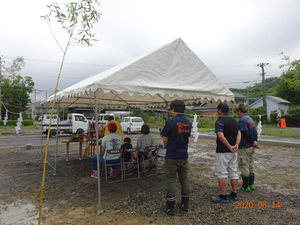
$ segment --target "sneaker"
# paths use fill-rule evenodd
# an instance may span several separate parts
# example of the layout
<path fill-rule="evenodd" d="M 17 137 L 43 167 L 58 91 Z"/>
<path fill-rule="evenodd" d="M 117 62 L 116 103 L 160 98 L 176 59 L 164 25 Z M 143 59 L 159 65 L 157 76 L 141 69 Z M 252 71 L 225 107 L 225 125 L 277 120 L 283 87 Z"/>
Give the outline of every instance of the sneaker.
<path fill-rule="evenodd" d="M 249 186 L 250 188 L 250 190 L 255 190 L 254 184 L 253 184 Z"/>
<path fill-rule="evenodd" d="M 109 174 L 111 177 L 115 177 L 116 176 L 115 172 L 109 172 Z"/>
<path fill-rule="evenodd" d="M 230 198 L 229 199 L 234 201 L 238 201 L 238 197 L 236 197 L 238 196 L 234 197 L 230 194 L 225 195 L 228 197 L 226 198 Z"/>
<path fill-rule="evenodd" d="M 98 175 L 95 173 L 90 175 L 92 176 L 90 177 L 94 178 L 98 178 Z"/>
<path fill-rule="evenodd" d="M 246 189 L 243 187 L 239 188 L 238 191 L 239 192 L 250 192 L 251 190 L 249 185 Z"/>
<path fill-rule="evenodd" d="M 215 203 L 224 203 L 225 204 L 229 203 L 229 200 L 225 199 L 227 200 L 222 199 L 218 196 L 216 197 L 211 197 L 211 201 Z"/>

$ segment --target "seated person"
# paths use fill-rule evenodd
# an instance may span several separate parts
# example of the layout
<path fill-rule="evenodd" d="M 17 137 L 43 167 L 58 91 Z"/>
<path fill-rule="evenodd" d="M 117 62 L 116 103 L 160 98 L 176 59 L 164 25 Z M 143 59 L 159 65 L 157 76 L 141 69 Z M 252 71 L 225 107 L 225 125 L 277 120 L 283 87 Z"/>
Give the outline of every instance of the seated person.
<path fill-rule="evenodd" d="M 161 138 L 157 141 L 156 145 L 157 153 L 158 158 L 165 158 L 166 153 L 166 149 L 163 142 L 162 138 Z"/>
<path fill-rule="evenodd" d="M 138 137 L 137 142 L 136 148 L 138 149 L 138 156 L 140 160 L 144 154 L 145 159 L 146 158 L 148 158 L 148 154 L 145 149 L 145 147 L 153 145 L 152 144 L 152 138 L 150 134 L 150 129 L 148 125 L 146 124 L 145 124 L 141 127 L 141 131 L 142 135 Z"/>
<path fill-rule="evenodd" d="M 120 149 L 121 147 L 122 139 L 120 135 L 116 134 L 117 126 L 115 123 L 111 123 L 106 127 L 108 127 L 110 134 L 106 136 L 103 137 L 102 142 L 101 150 L 100 152 L 99 159 L 101 167 L 100 167 L 101 169 L 105 159 L 110 162 L 113 163 L 119 162 L 119 158 L 121 157 L 115 154 L 108 154 L 107 155 L 106 150 Z M 97 155 L 96 155 L 92 157 L 92 169 L 94 173 L 90 176 L 98 179 L 97 160 Z M 115 175 L 114 168 L 115 170 L 115 166 L 111 168 L 110 173 L 111 177 Z"/>
<path fill-rule="evenodd" d="M 124 144 L 121 145 L 122 152 L 124 153 L 123 156 L 125 162 L 131 161 L 132 157 L 130 152 L 125 152 L 125 149 L 129 149 L 133 148 L 131 143 L 131 139 L 129 137 L 125 137 L 124 140 Z"/>
<path fill-rule="evenodd" d="M 150 134 L 150 129 L 148 125 L 146 124 L 145 124 L 141 127 L 141 131 L 142 135 L 138 137 L 137 142 L 136 148 L 138 149 L 139 166 L 141 166 L 143 156 L 145 158 L 143 159 L 148 159 L 149 157 L 147 150 L 146 151 L 145 147 L 153 145 L 152 144 L 152 138 Z M 151 161 L 149 161 L 149 166 L 151 166 Z"/>
<path fill-rule="evenodd" d="M 125 149 L 129 149 L 133 148 L 131 143 L 131 139 L 128 137 L 127 136 L 124 140 L 124 145 L 123 143 L 121 147 L 123 154 L 124 162 L 129 162 L 134 160 L 131 159 L 135 156 L 130 152 L 125 152 Z M 131 173 L 132 171 L 129 171 L 127 166 L 129 165 L 125 164 L 126 168 L 125 167 L 125 172 L 127 172 Z M 134 170 L 136 168 L 136 164 L 135 162 L 133 169 Z"/>
<path fill-rule="evenodd" d="M 104 136 L 109 135 L 109 131 L 107 126 L 111 123 L 115 123 L 117 127 L 117 129 L 116 134 L 120 135 L 122 139 L 122 144 L 124 139 L 124 134 L 121 126 L 119 122 L 113 119 L 115 118 L 113 116 L 109 116 L 108 119 L 108 121 L 105 128 L 104 135 Z"/>
<path fill-rule="evenodd" d="M 162 139 L 161 137 L 157 142 L 156 144 L 156 148 L 157 152 L 156 151 L 157 157 L 157 162 L 156 162 L 158 167 L 159 173 L 164 173 L 164 161 L 166 153 L 166 149 Z"/>

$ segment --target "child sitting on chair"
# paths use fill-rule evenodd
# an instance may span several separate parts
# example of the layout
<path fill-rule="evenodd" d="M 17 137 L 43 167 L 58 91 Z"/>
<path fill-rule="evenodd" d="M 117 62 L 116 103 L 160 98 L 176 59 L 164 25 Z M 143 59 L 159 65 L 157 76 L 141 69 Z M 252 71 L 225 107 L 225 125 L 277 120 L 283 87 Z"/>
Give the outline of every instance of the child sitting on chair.
<path fill-rule="evenodd" d="M 126 162 L 130 161 L 132 157 L 130 152 L 125 152 L 125 149 L 130 149 L 132 148 L 131 139 L 129 137 L 125 137 L 124 140 L 124 144 L 121 145 L 121 147 L 123 154 L 124 161 Z"/>

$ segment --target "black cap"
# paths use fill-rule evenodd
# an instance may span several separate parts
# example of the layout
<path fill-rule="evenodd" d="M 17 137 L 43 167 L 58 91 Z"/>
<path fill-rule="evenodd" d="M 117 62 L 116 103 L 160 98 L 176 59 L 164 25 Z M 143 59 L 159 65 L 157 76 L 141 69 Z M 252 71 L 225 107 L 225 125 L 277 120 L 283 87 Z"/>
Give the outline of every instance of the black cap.
<path fill-rule="evenodd" d="M 225 103 L 222 102 L 218 104 L 220 105 L 217 106 L 217 109 L 222 109 L 229 110 L 229 106 Z"/>

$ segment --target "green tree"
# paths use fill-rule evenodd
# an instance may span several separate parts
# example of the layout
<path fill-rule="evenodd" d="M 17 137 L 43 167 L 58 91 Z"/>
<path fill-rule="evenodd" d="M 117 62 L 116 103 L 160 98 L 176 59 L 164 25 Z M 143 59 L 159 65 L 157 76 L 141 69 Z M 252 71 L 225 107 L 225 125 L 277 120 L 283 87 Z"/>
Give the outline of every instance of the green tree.
<path fill-rule="evenodd" d="M 25 111 L 27 107 L 31 102 L 30 95 L 33 91 L 34 87 L 34 82 L 30 76 L 21 77 L 20 72 L 25 65 L 24 57 L 18 57 L 13 60 L 12 64 L 8 67 L 4 67 L 4 71 L 7 76 L 4 76 L 2 80 L 1 89 L 2 96 L 1 97 L 3 103 L 1 111 L 2 114 L 0 118 L 4 118 L 5 113 L 6 109 L 10 112 L 8 115 L 10 119 L 14 119 L 18 118 L 18 113 Z"/>
<path fill-rule="evenodd" d="M 280 68 L 286 67 L 287 66 L 288 67 L 286 71 L 283 71 L 283 73 L 280 78 L 280 83 L 278 87 L 277 88 L 277 92 L 278 96 L 291 102 L 294 104 L 300 104 L 300 60 L 296 60 L 292 61 L 291 62 L 290 57 L 286 56 L 282 53 L 280 54 L 283 56 L 282 60 L 286 60 L 286 64 L 280 66 Z"/>
<path fill-rule="evenodd" d="M 41 17 L 46 21 L 47 21 L 50 28 L 53 36 L 59 47 L 62 52 L 62 58 L 58 75 L 55 89 L 52 104 L 51 114 L 50 121 L 52 120 L 52 115 L 54 111 L 59 82 L 66 55 L 67 52 L 70 46 L 78 44 L 83 45 L 91 46 L 93 41 L 95 41 L 94 37 L 95 35 L 91 32 L 94 25 L 100 18 L 101 13 L 97 11 L 94 5 L 100 5 L 97 0 L 80 0 L 77 2 L 71 2 L 67 4 L 63 4 L 53 3 L 47 6 L 49 11 L 49 13 Z M 60 25 L 67 33 L 67 42 L 64 48 L 59 42 L 51 28 L 51 23 L 53 20 Z M 46 160 L 48 152 L 49 136 L 48 132 L 44 157 L 44 161 L 42 183 L 39 212 L 38 223 L 39 225 L 41 223 L 44 188 L 46 169 Z M 99 211 L 102 210 L 100 205 L 99 207 Z"/>
<path fill-rule="evenodd" d="M 74 2 L 59 4 L 56 2 L 46 6 L 48 7 L 49 13 L 40 17 L 48 22 L 49 27 L 54 38 L 59 47 L 62 52 L 62 58 L 58 75 L 55 89 L 54 94 L 54 98 L 52 106 L 53 109 L 56 100 L 56 96 L 60 79 L 61 74 L 67 52 L 69 48 L 73 45 L 92 46 L 92 42 L 97 40 L 93 37 L 96 35 L 91 32 L 94 25 L 99 21 L 101 14 L 99 11 L 97 11 L 94 5 L 100 5 L 98 0 L 81 0 L 78 2 Z M 51 23 L 53 20 L 57 23 L 61 25 L 62 29 L 66 31 L 67 35 L 67 41 L 64 47 L 62 45 L 58 40 L 53 31 L 51 27 Z"/>
<path fill-rule="evenodd" d="M 283 116 L 286 120 L 287 125 L 290 126 L 295 126 L 300 127 L 300 107 L 295 105 L 296 106 L 291 106 L 288 111 L 288 114 Z"/>

